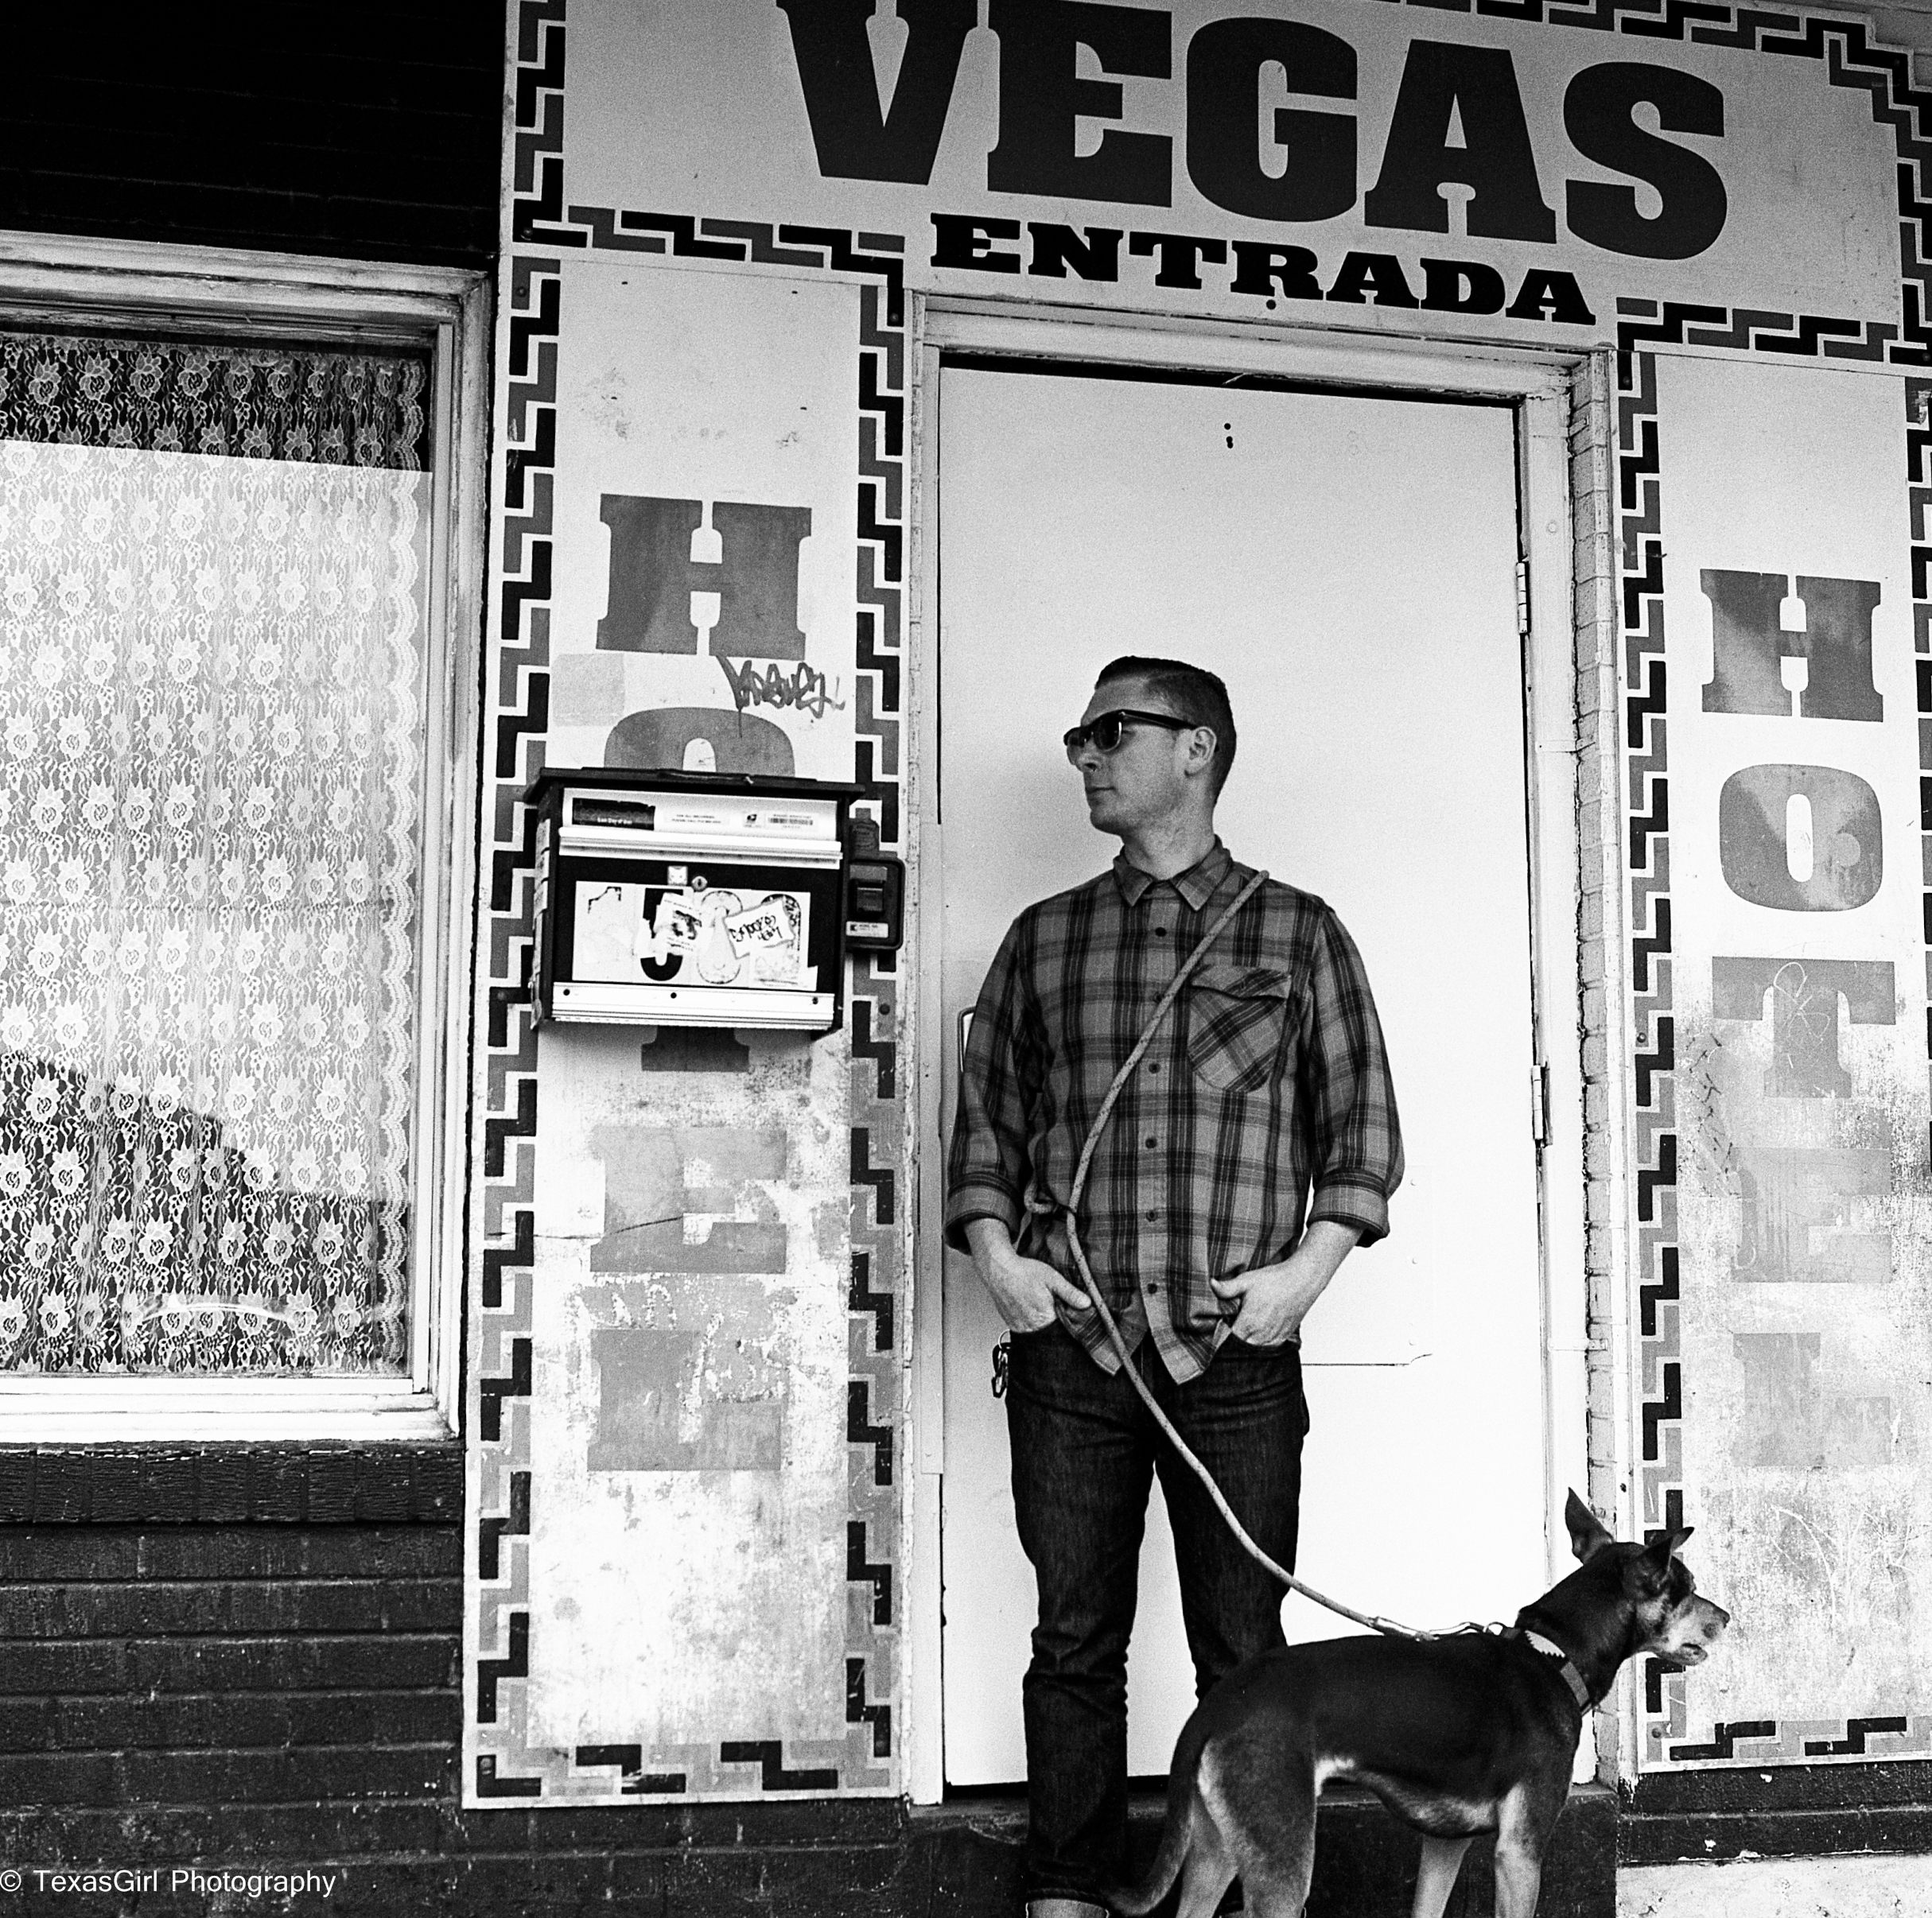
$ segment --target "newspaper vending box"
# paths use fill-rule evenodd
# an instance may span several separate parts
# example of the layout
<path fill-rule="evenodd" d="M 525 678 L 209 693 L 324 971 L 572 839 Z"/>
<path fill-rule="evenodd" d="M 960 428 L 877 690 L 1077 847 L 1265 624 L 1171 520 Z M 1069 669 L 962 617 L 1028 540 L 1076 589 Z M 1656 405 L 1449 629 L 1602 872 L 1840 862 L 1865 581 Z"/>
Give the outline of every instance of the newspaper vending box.
<path fill-rule="evenodd" d="M 543 771 L 525 795 L 537 810 L 535 993 L 538 1020 L 830 1030 L 841 1022 L 845 942 L 844 855 L 848 810 L 858 786 L 788 778 L 568 768 Z"/>

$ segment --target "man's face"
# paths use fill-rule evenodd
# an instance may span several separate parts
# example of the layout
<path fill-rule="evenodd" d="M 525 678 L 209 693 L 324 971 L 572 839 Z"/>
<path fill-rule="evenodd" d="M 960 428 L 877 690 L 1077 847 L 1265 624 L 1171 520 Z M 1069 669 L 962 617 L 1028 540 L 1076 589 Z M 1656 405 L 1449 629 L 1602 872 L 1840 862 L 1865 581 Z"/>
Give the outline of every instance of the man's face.
<path fill-rule="evenodd" d="M 1102 754 L 1090 741 L 1080 750 L 1076 762 L 1089 807 L 1090 823 L 1098 830 L 1121 836 L 1144 828 L 1176 813 L 1185 803 L 1188 782 L 1183 771 L 1192 733 L 1131 723 L 1124 729 L 1120 745 L 1112 754 Z M 1143 679 L 1109 680 L 1094 689 L 1082 715 L 1083 726 L 1102 712 L 1122 709 L 1174 713 L 1172 703 L 1152 691 Z"/>

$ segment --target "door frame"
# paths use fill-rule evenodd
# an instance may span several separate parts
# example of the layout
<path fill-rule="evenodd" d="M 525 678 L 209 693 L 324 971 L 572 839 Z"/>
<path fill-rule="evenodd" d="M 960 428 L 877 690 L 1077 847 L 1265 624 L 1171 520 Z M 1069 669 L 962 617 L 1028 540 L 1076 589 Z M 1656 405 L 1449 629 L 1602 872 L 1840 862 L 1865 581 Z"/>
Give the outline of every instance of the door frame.
<path fill-rule="evenodd" d="M 1525 1119 L 1544 1133 L 1538 1166 L 1546 1559 L 1553 1579 L 1570 1561 L 1562 1511 L 1566 1489 L 1589 1483 L 1584 1066 L 1578 1015 L 1586 985 L 1580 928 L 1580 741 L 1576 630 L 1584 584 L 1610 571 L 1601 513 L 1573 515 L 1572 423 L 1579 411 L 1596 423 L 1604 371 L 1592 356 L 1176 320 L 1155 316 L 1077 318 L 1063 309 L 1024 312 L 930 297 L 915 302 L 911 411 L 915 463 L 910 521 L 908 828 L 913 883 L 906 992 L 915 996 L 915 1108 L 907 1115 L 915 1173 L 908 1275 L 912 1320 L 904 1613 L 906 1789 L 914 1804 L 939 1803 L 944 1795 L 940 1538 L 945 1433 L 939 1230 L 943 1209 L 944 1143 L 939 1125 L 945 1046 L 940 1009 L 941 914 L 918 910 L 924 888 L 943 883 L 943 833 L 936 815 L 940 747 L 938 701 L 939 374 L 948 353 L 1106 363 L 1162 372 L 1246 372 L 1303 384 L 1414 396 L 1479 396 L 1511 401 L 1515 417 L 1526 704 L 1533 1018 L 1542 1089 L 1525 1087 Z M 1614 957 L 1620 945 L 1606 926 L 1588 949 Z"/>

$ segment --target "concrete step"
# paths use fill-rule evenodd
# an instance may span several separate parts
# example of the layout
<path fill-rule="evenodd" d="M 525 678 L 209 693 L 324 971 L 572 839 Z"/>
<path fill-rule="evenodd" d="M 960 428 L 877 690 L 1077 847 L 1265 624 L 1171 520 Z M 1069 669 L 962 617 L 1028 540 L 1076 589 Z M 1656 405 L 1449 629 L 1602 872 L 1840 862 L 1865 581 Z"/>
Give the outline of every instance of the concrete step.
<path fill-rule="evenodd" d="M 1017 1918 L 1024 1803 L 1013 1796 L 957 1797 L 942 1806 L 913 1809 L 908 1833 L 911 1882 L 930 1886 L 931 1918 Z M 1368 1792 L 1331 1786 L 1320 1806 L 1316 1868 L 1306 1918 L 1397 1918 L 1409 1910 L 1418 1850 L 1417 1835 L 1390 1816 Z M 1617 1802 L 1613 1791 L 1595 1785 L 1573 1789 L 1547 1855 L 1537 1918 L 1615 1918 Z M 1470 1850 L 1444 1918 L 1490 1918 L 1493 1910 L 1492 1842 L 1483 1838 Z M 1137 1869 L 1153 1855 L 1164 1808 L 1160 1797 L 1151 1792 L 1133 1798 L 1129 1842 Z"/>

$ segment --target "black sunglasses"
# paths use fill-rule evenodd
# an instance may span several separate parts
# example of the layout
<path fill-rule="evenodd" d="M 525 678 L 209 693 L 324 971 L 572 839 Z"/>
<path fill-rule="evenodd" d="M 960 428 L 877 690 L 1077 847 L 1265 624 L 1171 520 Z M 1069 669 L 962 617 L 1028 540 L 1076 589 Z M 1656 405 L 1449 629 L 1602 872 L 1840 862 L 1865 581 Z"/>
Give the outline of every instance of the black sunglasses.
<path fill-rule="evenodd" d="M 1086 724 L 1070 729 L 1062 736 L 1070 763 L 1078 764 L 1079 755 L 1090 742 L 1102 755 L 1111 755 L 1121 747 L 1125 727 L 1133 724 L 1149 724 L 1174 731 L 1192 730 L 1196 723 L 1170 715 L 1121 708 L 1102 713 Z"/>

